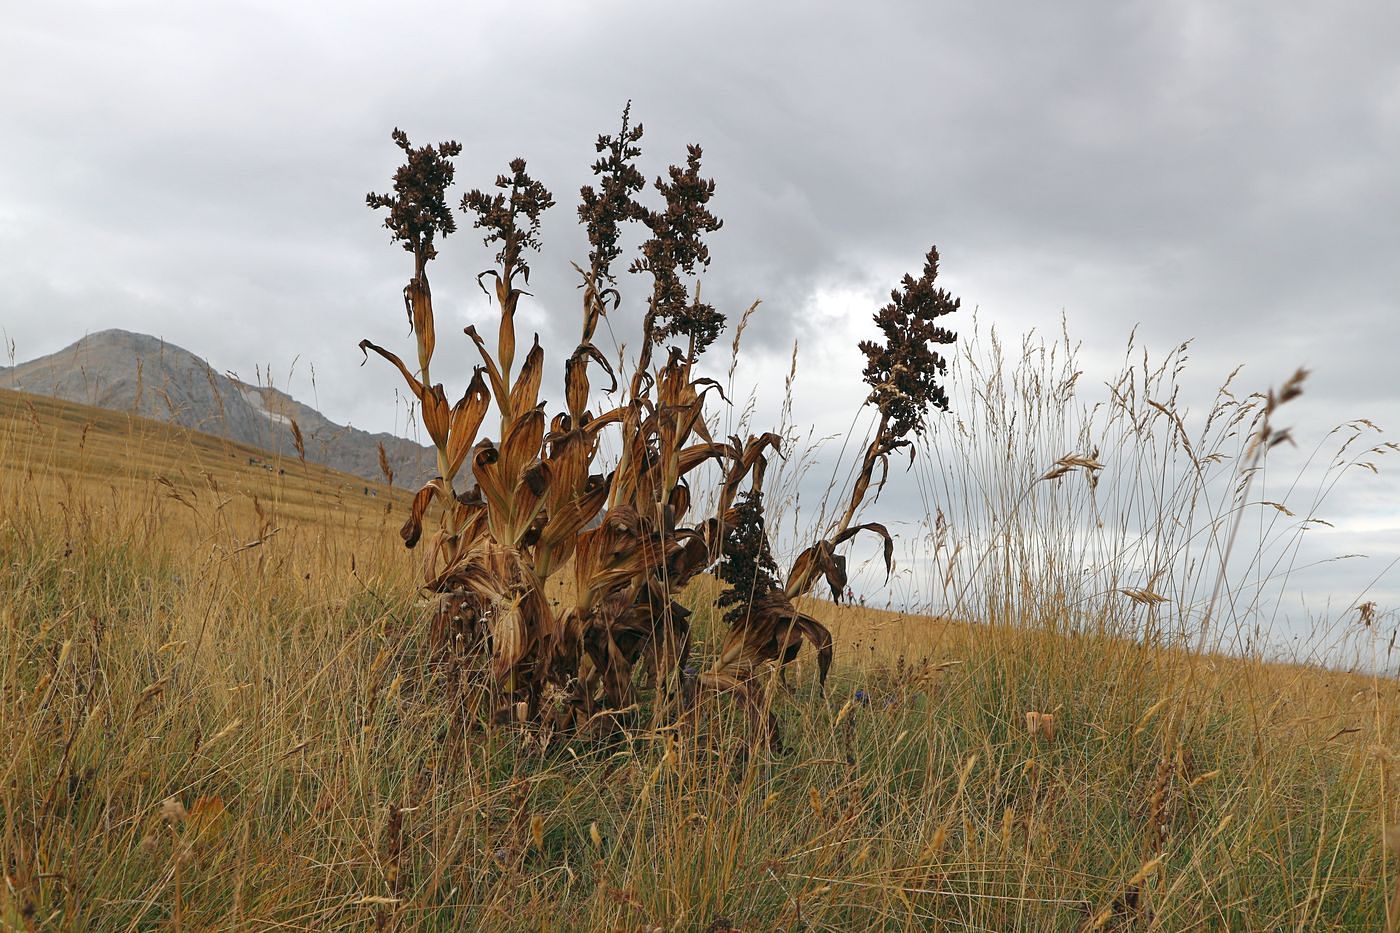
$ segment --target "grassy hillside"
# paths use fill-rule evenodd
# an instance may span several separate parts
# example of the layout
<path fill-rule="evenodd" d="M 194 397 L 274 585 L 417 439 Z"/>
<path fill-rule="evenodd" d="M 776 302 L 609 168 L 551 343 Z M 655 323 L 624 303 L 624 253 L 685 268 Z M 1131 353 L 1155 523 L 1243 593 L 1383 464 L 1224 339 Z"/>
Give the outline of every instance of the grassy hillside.
<path fill-rule="evenodd" d="M 721 699 L 681 726 L 640 713 L 633 728 L 606 743 L 539 746 L 527 729 L 466 724 L 442 673 L 428 667 L 412 555 L 397 541 L 405 497 L 337 473 L 113 413 L 0 391 L 0 851 L 0 925 L 36 929 L 390 928 L 771 930 L 1383 929 L 1400 862 L 1383 829 L 1396 824 L 1400 697 L 1395 681 L 1200 655 L 1055 626 L 1052 596 L 1035 622 L 972 624 L 808 603 L 838 635 L 834 675 L 821 696 L 811 669 L 798 668 L 777 701 L 787 752 L 752 752 L 746 718 Z M 715 644 L 714 618 L 701 585 L 689 596 L 700 617 L 700 657 Z M 1027 712 L 1053 714 L 1053 726 L 1029 732 Z"/>
<path fill-rule="evenodd" d="M 261 371 L 256 383 L 243 383 L 235 375 L 216 371 L 206 359 L 162 339 L 115 328 L 88 334 L 62 350 L 0 370 L 0 387 L 140 416 L 274 451 L 286 457 L 299 457 L 290 422 L 297 422 L 306 459 L 376 482 L 381 477 L 380 450 L 396 474 L 412 485 L 420 484 L 434 473 L 434 457 L 421 445 L 386 434 L 373 434 L 337 424 L 264 381 L 271 377 Z"/>
<path fill-rule="evenodd" d="M 283 457 L 225 439 L 126 414 L 0 388 L 0 444 L 4 444 L 0 465 L 7 492 L 51 493 L 57 490 L 95 495 L 102 491 L 122 500 L 145 496 L 184 497 L 192 510 L 206 496 L 239 513 L 250 510 L 255 496 L 285 522 L 337 527 L 378 517 L 400 491 L 292 457 Z"/>

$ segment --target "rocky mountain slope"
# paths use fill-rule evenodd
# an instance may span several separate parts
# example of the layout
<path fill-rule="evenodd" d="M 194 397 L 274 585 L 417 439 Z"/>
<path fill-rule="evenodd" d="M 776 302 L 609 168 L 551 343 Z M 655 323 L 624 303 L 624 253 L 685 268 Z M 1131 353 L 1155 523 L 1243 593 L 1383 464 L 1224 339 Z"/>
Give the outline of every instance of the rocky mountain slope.
<path fill-rule="evenodd" d="M 372 480 L 383 480 L 378 458 L 381 443 L 395 476 L 395 485 L 415 487 L 434 474 L 434 460 L 430 449 L 394 435 L 370 433 L 330 421 L 314 409 L 273 388 L 246 383 L 216 371 L 201 357 L 157 338 L 120 330 L 107 330 L 87 336 L 59 352 L 11 367 L 0 367 L 0 387 L 141 415 L 255 446 L 281 456 L 296 457 L 292 421 L 302 431 L 306 459 Z"/>

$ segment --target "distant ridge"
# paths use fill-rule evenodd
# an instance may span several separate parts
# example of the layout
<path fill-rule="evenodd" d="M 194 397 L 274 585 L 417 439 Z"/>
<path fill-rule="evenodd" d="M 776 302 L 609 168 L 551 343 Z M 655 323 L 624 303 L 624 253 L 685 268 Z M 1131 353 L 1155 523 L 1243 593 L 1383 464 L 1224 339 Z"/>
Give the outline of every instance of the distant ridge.
<path fill-rule="evenodd" d="M 206 360 L 187 350 L 151 336 L 113 329 L 91 334 L 56 353 L 11 367 L 0 367 L 0 387 L 136 414 L 248 444 L 282 456 L 296 456 L 291 423 L 294 419 L 303 436 L 307 460 L 375 481 L 382 480 L 378 450 L 382 442 L 397 485 L 414 488 L 433 475 L 435 459 L 430 449 L 394 435 L 367 432 L 332 422 L 314 409 L 273 388 L 249 384 L 215 371 Z"/>

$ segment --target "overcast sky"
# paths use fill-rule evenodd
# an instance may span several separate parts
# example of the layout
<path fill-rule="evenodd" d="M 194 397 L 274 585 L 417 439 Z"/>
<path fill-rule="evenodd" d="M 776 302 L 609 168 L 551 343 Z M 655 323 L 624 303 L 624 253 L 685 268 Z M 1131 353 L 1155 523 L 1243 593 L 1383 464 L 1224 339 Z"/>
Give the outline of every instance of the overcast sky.
<path fill-rule="evenodd" d="M 387 136 L 398 125 L 417 143 L 459 139 L 458 192 L 487 184 L 517 154 L 556 195 L 523 329 L 538 329 L 554 354 L 575 342 L 579 319 L 570 263 L 587 253 L 573 214 L 598 132 L 612 131 L 628 98 L 645 127 L 643 167 L 651 177 L 700 141 L 722 218 L 704 294 L 735 315 L 755 297 L 765 301 L 749 332 L 745 375 L 781 392 L 774 374 L 800 343 L 797 417 L 843 431 L 861 394 L 855 345 L 893 282 L 937 243 L 947 286 L 1005 334 L 1058 328 L 1062 310 L 1092 372 L 1105 378 L 1134 327 L 1145 345 L 1164 351 L 1189 338 L 1202 396 L 1237 362 L 1247 389 L 1279 382 L 1299 364 L 1315 371 L 1298 417 L 1320 429 L 1349 416 L 1400 428 L 1400 392 L 1392 364 L 1400 338 L 1400 15 L 1397 3 L 731 3 L 294 4 L 54 3 L 6 4 L 0 23 L 0 324 L 19 361 L 55 351 L 91 331 L 117 327 L 159 335 L 249 379 L 261 368 L 333 419 L 376 430 L 404 427 L 388 366 L 360 367 L 359 338 L 406 347 L 400 289 L 410 267 L 362 201 L 367 190 L 386 190 L 398 155 Z M 489 263 L 478 238 L 465 229 L 447 242 L 433 280 L 446 334 L 488 312 L 470 277 Z M 1383 477 L 1344 501 L 1347 517 L 1379 554 L 1400 555 L 1400 484 Z M 438 353 L 470 365 L 467 342 L 445 338 Z"/>

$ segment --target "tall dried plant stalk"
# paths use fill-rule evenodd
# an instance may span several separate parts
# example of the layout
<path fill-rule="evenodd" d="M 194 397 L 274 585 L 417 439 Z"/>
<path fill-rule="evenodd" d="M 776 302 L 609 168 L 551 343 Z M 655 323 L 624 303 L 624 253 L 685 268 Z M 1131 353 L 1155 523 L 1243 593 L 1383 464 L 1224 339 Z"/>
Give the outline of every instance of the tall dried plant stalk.
<path fill-rule="evenodd" d="M 449 407 L 445 387 L 429 377 L 437 340 L 427 267 L 457 223 L 446 199 L 461 146 L 453 141 L 415 148 L 399 129 L 392 136 L 407 158 L 394 177 L 393 194 L 369 194 L 368 206 L 386 212 L 385 225 L 414 260 L 404 299 L 417 350 L 417 368 L 367 339 L 359 345 L 394 364 L 410 388 L 437 453 L 438 475 L 418 490 L 401 533 L 407 547 L 418 546 L 431 512 L 438 522 L 424 549 L 423 586 L 438 597 L 432 628 L 433 649 L 491 695 L 496 717 L 529 719 L 548 732 L 574 733 L 607 724 L 637 704 L 634 670 L 650 665 L 650 687 L 674 697 L 689 650 L 690 612 L 674 598 L 690 580 L 719 566 L 730 630 L 719 655 L 698 681 L 704 689 L 738 694 L 755 714 L 762 738 L 775 736 L 763 699 L 762 676 L 795 658 L 803 639 L 817 648 L 823 682 L 832 656 L 831 633 L 792 604 L 824 575 L 838 599 L 847 578 L 839 547 L 864 530 L 882 537 L 887 570 L 892 567 L 893 540 L 885 526 L 855 521 L 870 491 L 884 485 L 890 453 L 909 447 L 930 409 L 947 409 L 947 399 L 937 381 L 946 365 L 934 347 L 955 339 L 935 323 L 959 304 L 935 285 L 939 255 L 931 249 L 921 277 L 907 276 L 875 319 L 884 340 L 863 342 L 870 403 L 881 415 L 840 519 L 800 554 L 780 584 L 763 525 L 762 486 L 768 456 L 782 453 L 777 434 L 716 440 L 707 428 L 706 401 L 725 396 L 718 382 L 697 374 L 696 365 L 726 325 L 725 314 L 702 300 L 697 276 L 711 263 L 707 237 L 723 226 L 711 207 L 716 183 L 703 174 L 702 149 L 695 145 L 653 185 L 661 205 L 644 206 L 645 178 L 637 167 L 643 128 L 632 123 L 629 103 L 616 133 L 597 137 L 594 184 L 581 188 L 578 215 L 590 243 L 587 267 L 574 265 L 581 279 L 582 324 L 579 342 L 564 364 L 565 408 L 550 415 L 539 396 L 546 358 L 537 335 L 519 360 L 515 322 L 552 195 L 517 157 L 489 191 L 472 190 L 459 205 L 494 253 L 495 265 L 476 277 L 498 310 L 494 352 L 474 325 L 464 329 L 480 360 L 461 399 Z M 617 391 L 618 374 L 593 342 L 597 326 L 623 300 L 613 268 L 627 224 L 639 224 L 647 233 L 627 271 L 649 277 L 639 354 L 619 406 L 594 413 L 590 369 L 597 366 Z M 718 470 L 712 513 L 693 516 L 694 488 L 706 463 Z M 621 437 L 617 462 L 608 470 L 598 464 L 600 431 L 616 426 Z M 546 598 L 547 581 L 571 565 L 575 588 L 568 599 Z M 492 407 L 499 417 L 499 440 L 477 437 Z"/>

